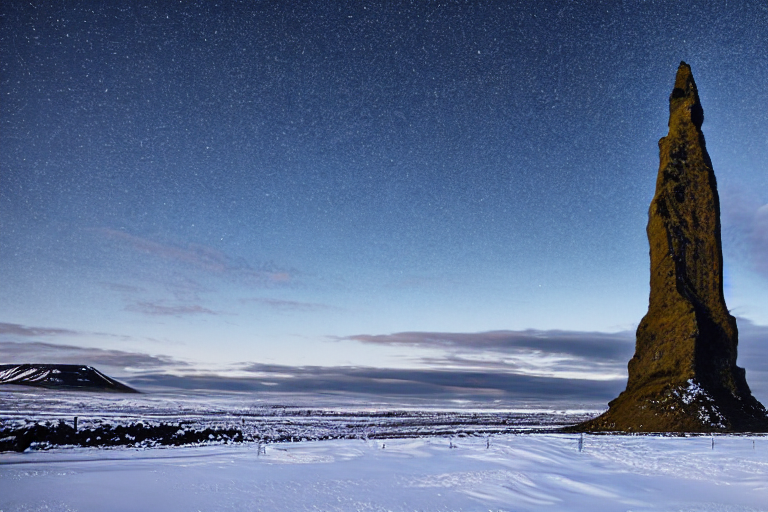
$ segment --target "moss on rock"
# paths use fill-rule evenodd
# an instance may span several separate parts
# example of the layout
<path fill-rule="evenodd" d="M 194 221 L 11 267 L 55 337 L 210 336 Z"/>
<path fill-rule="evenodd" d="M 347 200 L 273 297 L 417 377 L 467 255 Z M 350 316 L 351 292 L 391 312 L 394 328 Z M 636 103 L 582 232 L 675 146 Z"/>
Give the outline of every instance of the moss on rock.
<path fill-rule="evenodd" d="M 669 134 L 659 141 L 660 161 L 655 194 L 650 206 L 647 231 L 650 247 L 650 294 L 648 311 L 637 329 L 635 354 L 628 364 L 629 376 L 626 390 L 609 404 L 609 410 L 601 416 L 572 428 L 577 431 L 677 432 L 768 431 L 768 417 L 765 409 L 752 395 L 746 381 L 744 370 L 736 366 L 738 334 L 735 318 L 728 313 L 723 294 L 723 263 L 720 227 L 720 210 L 716 181 L 701 129 L 704 116 L 690 66 L 681 61 L 670 98 Z"/>

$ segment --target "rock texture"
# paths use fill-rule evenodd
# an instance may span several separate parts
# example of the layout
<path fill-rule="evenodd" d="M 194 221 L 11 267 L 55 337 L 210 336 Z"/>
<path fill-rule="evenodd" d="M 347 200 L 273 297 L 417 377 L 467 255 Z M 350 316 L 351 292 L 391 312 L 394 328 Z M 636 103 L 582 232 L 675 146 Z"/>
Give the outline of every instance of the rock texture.
<path fill-rule="evenodd" d="M 650 206 L 647 233 L 650 245 L 651 270 L 649 308 L 637 329 L 635 354 L 629 362 L 629 377 L 626 390 L 610 403 L 608 411 L 595 419 L 577 426 L 576 430 L 591 431 L 690 432 L 743 431 L 768 431 L 768 419 L 765 408 L 752 396 L 742 368 L 736 366 L 738 333 L 735 318 L 728 313 L 723 294 L 723 264 L 720 230 L 720 209 L 715 177 L 701 129 L 704 116 L 690 66 L 681 61 L 670 98 L 669 134 L 659 141 L 660 161 L 655 194 Z"/>
<path fill-rule="evenodd" d="M 129 393 L 138 393 L 138 391 L 111 378 L 90 366 L 64 364 L 5 364 L 0 366 L 0 385 L 5 384 L 31 386 L 62 390 L 93 391 L 99 391 Z"/>

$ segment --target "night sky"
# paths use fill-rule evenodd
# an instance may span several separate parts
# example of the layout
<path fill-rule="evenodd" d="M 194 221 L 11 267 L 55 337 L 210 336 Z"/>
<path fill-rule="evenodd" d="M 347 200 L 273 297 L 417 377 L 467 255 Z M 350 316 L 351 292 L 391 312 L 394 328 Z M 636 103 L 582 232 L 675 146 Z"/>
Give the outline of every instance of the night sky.
<path fill-rule="evenodd" d="M 39 350 L 62 345 L 172 361 L 177 374 L 204 371 L 234 377 L 296 367 L 407 369 L 423 371 L 471 370 L 494 375 L 620 380 L 632 351 L 632 332 L 647 310 L 649 270 L 646 224 L 658 168 L 658 139 L 667 134 L 668 96 L 681 59 L 691 64 L 706 116 L 703 127 L 721 194 L 727 305 L 747 330 L 768 324 L 768 7 L 763 1 L 718 2 L 301 2 L 152 2 L 59 3 L 3 1 L 0 15 L 0 341 Z M 623 339 L 619 354 L 593 340 Z M 137 359 L 126 371 L 146 369 Z M 497 330 L 503 341 L 485 342 Z"/>

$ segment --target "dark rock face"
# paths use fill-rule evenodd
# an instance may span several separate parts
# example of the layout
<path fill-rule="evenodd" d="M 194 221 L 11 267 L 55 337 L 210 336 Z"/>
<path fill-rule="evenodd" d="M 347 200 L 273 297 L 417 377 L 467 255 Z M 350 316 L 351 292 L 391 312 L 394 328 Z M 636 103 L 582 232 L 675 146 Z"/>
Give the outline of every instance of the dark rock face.
<path fill-rule="evenodd" d="M 751 395 L 743 369 L 736 366 L 738 333 L 735 319 L 729 313 L 723 297 L 723 267 L 720 228 L 720 209 L 715 177 L 701 130 L 704 117 L 690 66 L 681 61 L 670 98 L 669 134 L 659 141 L 660 161 L 655 194 L 650 206 L 647 232 L 650 245 L 651 270 L 649 308 L 637 330 L 636 351 L 628 366 L 629 376 L 626 390 L 611 402 L 608 412 L 593 420 L 576 427 L 581 430 L 651 431 L 662 432 L 767 431 L 768 423 L 765 408 Z"/>
<path fill-rule="evenodd" d="M 115 380 L 105 375 L 94 368 L 89 366 L 62 364 L 7 364 L 0 366 L 0 384 L 10 384 L 41 387 L 50 389 L 69 390 L 138 393 L 138 391 Z"/>

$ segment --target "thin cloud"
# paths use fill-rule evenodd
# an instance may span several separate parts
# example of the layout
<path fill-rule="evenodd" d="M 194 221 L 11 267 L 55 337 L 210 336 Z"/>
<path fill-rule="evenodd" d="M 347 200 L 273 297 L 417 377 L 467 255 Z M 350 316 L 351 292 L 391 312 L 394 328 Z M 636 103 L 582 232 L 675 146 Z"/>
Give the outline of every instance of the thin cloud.
<path fill-rule="evenodd" d="M 234 258 L 219 250 L 198 244 L 186 244 L 182 246 L 158 242 L 117 230 L 106 228 L 96 228 L 89 230 L 109 240 L 119 243 L 135 252 L 182 264 L 188 265 L 210 274 L 223 276 L 242 281 L 252 285 L 264 286 L 286 284 L 292 282 L 296 272 L 280 268 L 272 263 L 266 262 L 255 268 L 241 258 Z"/>
<path fill-rule="evenodd" d="M 0 342 L 4 361 L 16 363 L 46 363 L 104 365 L 113 366 L 155 369 L 161 367 L 186 365 L 167 356 L 152 356 L 141 353 L 134 353 L 115 350 L 108 350 L 67 345 L 59 345 L 40 342 L 17 343 L 13 342 Z"/>
<path fill-rule="evenodd" d="M 751 237 L 752 257 L 754 263 L 757 269 L 763 276 L 768 277 L 768 203 L 757 209 L 753 218 Z"/>
<path fill-rule="evenodd" d="M 485 352 L 490 351 L 502 353 L 518 354 L 522 351 L 553 355 L 561 355 L 595 360 L 626 361 L 632 354 L 634 347 L 634 333 L 629 332 L 609 333 L 552 330 L 548 331 L 533 330 L 517 331 L 508 331 L 504 330 L 475 333 L 418 332 L 406 332 L 384 335 L 361 334 L 335 339 L 356 341 L 364 343 L 390 346 L 395 345 L 439 349 L 462 352 Z"/>
<path fill-rule="evenodd" d="M 736 256 L 744 257 L 756 272 L 768 280 L 768 204 L 763 204 L 748 192 L 729 190 L 721 193 L 723 233 L 724 245 L 730 248 Z"/>
<path fill-rule="evenodd" d="M 531 376 L 561 378 L 573 378 L 593 380 L 604 380 L 621 379 L 627 377 L 627 362 L 631 356 L 631 352 L 624 361 L 597 361 L 580 358 L 552 357 L 543 357 L 539 356 L 529 357 L 522 355 L 503 357 L 494 360 L 450 354 L 440 357 L 424 357 L 417 359 L 421 364 L 436 368 L 447 368 L 473 371 L 512 373 Z"/>
<path fill-rule="evenodd" d="M 86 333 L 79 331 L 66 329 L 42 327 L 30 327 L 19 324 L 9 323 L 4 323 L 0 322 L 0 335 L 8 335 L 24 337 L 66 336 L 78 336 Z"/>
<path fill-rule="evenodd" d="M 126 340 L 130 340 L 132 337 L 121 335 L 108 333 L 57 328 L 33 326 L 28 326 L 12 323 L 6 323 L 0 322 L 0 336 L 7 338 L 8 337 L 38 338 L 43 337 L 56 337 L 63 336 L 72 337 L 93 336 L 106 337 L 114 339 Z M 157 341 L 152 339 L 146 338 L 150 341 Z"/>
<path fill-rule="evenodd" d="M 282 311 L 294 311 L 298 312 L 319 311 L 324 311 L 336 309 L 330 306 L 322 304 L 296 301 L 266 298 L 245 298 L 240 300 L 241 303 L 246 304 L 255 304 Z"/>
<path fill-rule="evenodd" d="M 109 290 L 125 294 L 136 294 L 145 292 L 147 290 L 145 288 L 137 286 L 118 283 L 106 282 L 102 282 L 100 285 Z"/>
<path fill-rule="evenodd" d="M 154 316 L 173 316 L 177 317 L 189 315 L 219 315 L 220 313 L 199 305 L 167 305 L 162 303 L 144 302 L 136 302 L 125 307 L 125 310 Z"/>
<path fill-rule="evenodd" d="M 194 279 L 174 272 L 172 275 L 168 276 L 162 281 L 165 288 L 169 293 L 173 295 L 176 301 L 184 303 L 193 303 L 201 300 L 201 295 L 206 292 L 210 292 L 211 290 Z"/>

